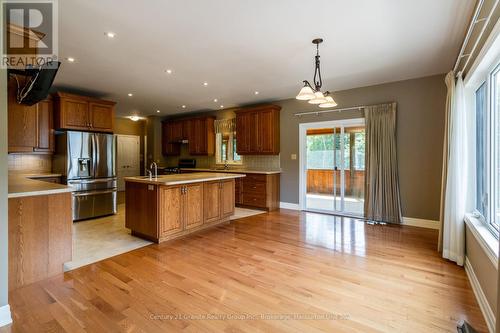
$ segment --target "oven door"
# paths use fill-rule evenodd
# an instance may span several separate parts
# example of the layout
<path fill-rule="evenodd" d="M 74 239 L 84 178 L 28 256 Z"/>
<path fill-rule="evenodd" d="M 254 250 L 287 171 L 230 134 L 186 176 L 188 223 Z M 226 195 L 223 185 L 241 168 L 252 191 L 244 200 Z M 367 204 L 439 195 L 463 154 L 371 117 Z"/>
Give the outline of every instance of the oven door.
<path fill-rule="evenodd" d="M 73 217 L 73 221 L 75 221 L 114 214 L 116 214 L 117 210 L 117 189 L 110 189 L 108 190 L 98 190 L 92 191 L 72 192 Z"/>

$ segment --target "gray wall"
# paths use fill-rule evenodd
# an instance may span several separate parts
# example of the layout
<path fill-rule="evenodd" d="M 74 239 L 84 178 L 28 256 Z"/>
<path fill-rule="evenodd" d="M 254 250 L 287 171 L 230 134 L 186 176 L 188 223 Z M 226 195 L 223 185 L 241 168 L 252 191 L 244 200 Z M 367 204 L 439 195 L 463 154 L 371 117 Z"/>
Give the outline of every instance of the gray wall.
<path fill-rule="evenodd" d="M 7 193 L 7 179 L 8 175 L 7 166 L 7 139 L 8 141 L 7 132 L 7 75 L 6 70 L 0 69 L 0 307 L 8 304 L 8 215 L 7 208 L 8 204 Z"/>
<path fill-rule="evenodd" d="M 443 143 L 446 88 L 443 74 L 433 76 L 335 92 L 334 97 L 340 107 L 381 103 L 394 101 L 398 103 L 397 118 L 397 136 L 399 173 L 403 213 L 404 217 L 409 217 L 433 220 L 439 220 L 440 192 L 442 161 L 442 147 Z M 362 116 L 361 112 L 356 111 L 299 117 L 295 117 L 293 113 L 319 110 L 319 108 L 294 99 L 290 99 L 273 103 L 282 106 L 281 115 L 281 167 L 283 171 L 281 178 L 281 202 L 298 203 L 299 199 L 299 159 L 291 160 L 291 154 L 299 154 L 299 122 L 314 122 L 350 118 L 357 118 Z"/>
<path fill-rule="evenodd" d="M 497 293 L 498 273 L 496 268 L 488 257 L 470 230 L 468 225 L 466 225 L 466 255 L 471 265 L 489 304 L 494 313 L 497 313 Z"/>

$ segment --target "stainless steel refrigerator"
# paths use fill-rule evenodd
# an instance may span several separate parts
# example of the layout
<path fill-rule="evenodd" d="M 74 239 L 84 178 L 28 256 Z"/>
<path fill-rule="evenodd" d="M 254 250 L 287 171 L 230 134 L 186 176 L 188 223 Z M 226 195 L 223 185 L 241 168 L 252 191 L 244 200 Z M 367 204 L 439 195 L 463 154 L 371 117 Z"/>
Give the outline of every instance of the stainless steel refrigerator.
<path fill-rule="evenodd" d="M 92 133 L 87 132 L 67 131 L 56 136 L 56 151 L 53 168 L 55 172 L 61 173 L 66 184 L 74 188 L 72 195 L 73 221 L 108 215 L 116 214 L 117 198 L 116 157 L 116 141 L 114 135 L 110 134 Z"/>

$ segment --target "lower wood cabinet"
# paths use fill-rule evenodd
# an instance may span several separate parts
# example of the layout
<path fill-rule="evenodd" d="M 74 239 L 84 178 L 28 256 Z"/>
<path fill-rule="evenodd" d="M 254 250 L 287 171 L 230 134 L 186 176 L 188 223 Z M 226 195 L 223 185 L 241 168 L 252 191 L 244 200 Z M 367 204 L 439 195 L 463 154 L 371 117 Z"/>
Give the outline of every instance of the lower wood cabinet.
<path fill-rule="evenodd" d="M 61 193 L 48 195 L 8 198 L 8 246 L 9 258 L 8 262 L 9 270 L 9 290 L 13 290 L 38 281 L 63 273 L 63 264 L 72 260 L 72 228 L 71 193 Z"/>
<path fill-rule="evenodd" d="M 205 223 L 211 223 L 218 220 L 228 218 L 234 214 L 235 200 L 235 184 L 234 180 L 222 180 L 224 181 L 208 182 L 204 184 L 204 200 L 206 208 L 205 209 Z"/>
<path fill-rule="evenodd" d="M 181 236 L 208 226 L 227 221 L 234 212 L 235 203 L 234 194 L 235 183 L 233 179 L 213 181 L 170 186 L 131 182 L 126 182 L 126 227 L 132 230 L 132 234 L 141 237 L 158 242 Z"/>

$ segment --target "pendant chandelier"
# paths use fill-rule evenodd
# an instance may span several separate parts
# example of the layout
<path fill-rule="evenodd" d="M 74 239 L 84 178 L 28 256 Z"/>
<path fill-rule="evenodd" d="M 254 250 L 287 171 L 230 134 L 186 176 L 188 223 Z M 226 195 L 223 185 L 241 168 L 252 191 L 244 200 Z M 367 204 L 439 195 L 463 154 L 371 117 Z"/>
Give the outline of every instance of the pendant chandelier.
<path fill-rule="evenodd" d="M 314 89 L 311 85 L 307 80 L 303 81 L 304 85 L 295 99 L 302 100 L 307 100 L 311 104 L 319 105 L 319 107 L 323 108 L 334 107 L 338 105 L 334 100 L 329 91 L 321 92 L 322 83 L 322 79 L 320 69 L 320 65 L 319 44 L 323 42 L 323 39 L 317 38 L 311 42 L 316 45 L 315 70 L 313 79 L 314 85 Z"/>

